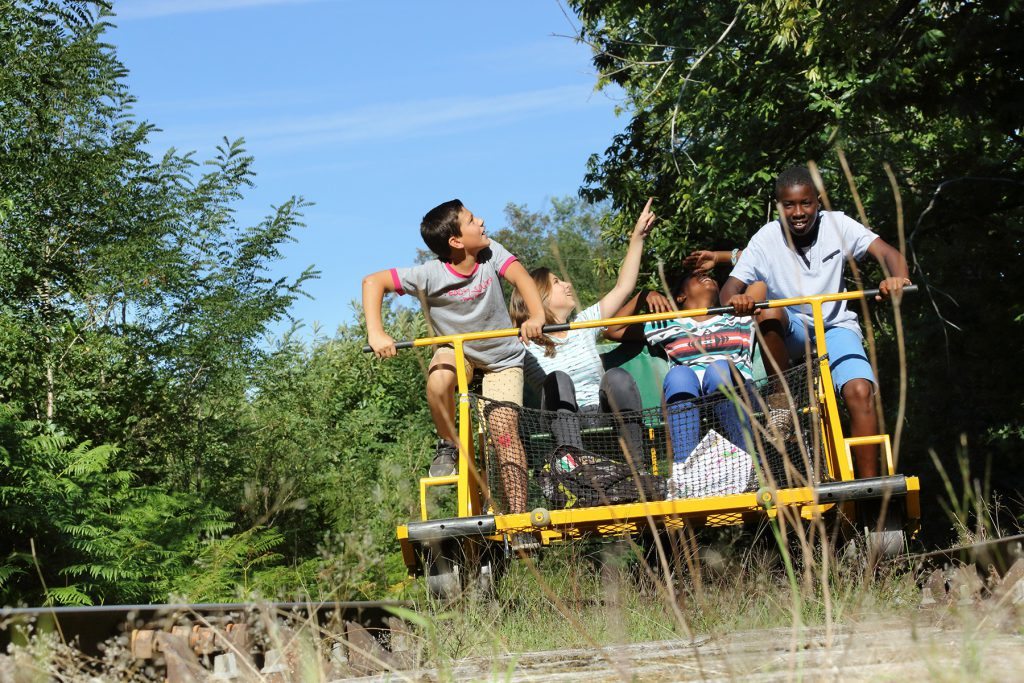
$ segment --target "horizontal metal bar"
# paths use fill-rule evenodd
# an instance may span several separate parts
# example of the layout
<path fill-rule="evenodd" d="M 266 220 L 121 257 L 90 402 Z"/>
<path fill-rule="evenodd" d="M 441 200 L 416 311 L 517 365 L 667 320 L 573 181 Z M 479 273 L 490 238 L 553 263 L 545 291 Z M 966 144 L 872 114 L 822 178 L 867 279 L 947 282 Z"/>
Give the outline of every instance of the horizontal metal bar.
<path fill-rule="evenodd" d="M 417 522 L 410 522 L 407 526 L 408 540 L 417 542 L 432 541 L 471 536 L 489 536 L 496 533 L 495 517 L 491 514 L 461 518 L 455 518 Z"/>
<path fill-rule="evenodd" d="M 861 479 L 849 481 L 832 482 L 818 485 L 815 490 L 820 502 L 824 503 L 881 498 L 885 496 L 902 496 L 908 491 L 906 475 L 895 475 L 891 476 Z"/>
<path fill-rule="evenodd" d="M 735 312 L 734 306 L 720 306 L 712 308 L 693 309 L 619 317 L 605 319 L 544 325 L 541 331 L 547 333 L 590 328 L 615 326 Z M 518 335 L 521 331 L 517 328 L 465 333 L 395 342 L 395 348 L 400 349 L 432 345 L 444 344 Z M 809 304 L 815 301 L 828 302 L 850 300 L 860 298 L 872 298 L 880 292 L 876 289 L 862 291 L 849 291 L 831 294 L 762 301 L 754 304 L 756 309 L 775 308 Z M 903 288 L 904 293 L 917 292 L 917 285 L 910 285 Z M 361 351 L 368 353 L 373 350 L 369 345 L 365 345 Z"/>

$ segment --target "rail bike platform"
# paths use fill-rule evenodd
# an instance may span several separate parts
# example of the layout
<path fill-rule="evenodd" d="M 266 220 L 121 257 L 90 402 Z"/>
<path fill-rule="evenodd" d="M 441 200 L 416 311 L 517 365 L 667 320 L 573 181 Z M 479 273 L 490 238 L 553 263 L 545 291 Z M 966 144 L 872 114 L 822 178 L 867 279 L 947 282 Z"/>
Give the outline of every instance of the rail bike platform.
<path fill-rule="evenodd" d="M 397 528 L 404 561 L 412 575 L 425 575 L 430 593 L 448 598 L 473 585 L 492 588 L 503 558 L 565 541 L 768 522 L 795 524 L 835 518 L 846 519 L 880 556 L 900 554 L 920 525 L 919 478 L 897 473 L 889 434 L 845 437 L 831 375 L 822 314 L 823 303 L 875 296 L 877 289 L 759 302 L 758 309 L 810 305 L 814 318 L 816 346 L 802 365 L 731 391 L 683 403 L 612 414 L 580 413 L 576 416 L 579 441 L 560 445 L 554 434 L 566 434 L 563 414 L 492 402 L 470 392 L 463 361 L 465 342 L 519 333 L 516 329 L 471 333 L 398 342 L 400 348 L 451 344 L 455 350 L 458 386 L 457 405 L 460 442 L 457 474 L 445 477 L 424 477 L 419 480 L 420 518 Z M 716 307 L 545 326 L 545 332 L 613 326 L 732 312 L 732 307 Z M 878 445 L 882 477 L 855 479 L 851 448 Z M 429 500 L 432 491 L 455 488 L 455 515 L 431 519 Z M 685 458 L 673 453 L 685 441 Z"/>

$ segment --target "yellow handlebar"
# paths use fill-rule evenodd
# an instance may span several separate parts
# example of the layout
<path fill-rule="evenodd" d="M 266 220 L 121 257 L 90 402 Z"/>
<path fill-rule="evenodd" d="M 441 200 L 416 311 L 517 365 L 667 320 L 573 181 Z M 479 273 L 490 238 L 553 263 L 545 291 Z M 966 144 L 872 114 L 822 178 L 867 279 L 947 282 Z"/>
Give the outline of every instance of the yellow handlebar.
<path fill-rule="evenodd" d="M 568 323 L 547 325 L 542 328 L 545 333 L 570 330 L 618 326 L 700 316 L 721 314 L 734 312 L 734 306 L 720 306 L 711 308 L 691 309 Z M 770 300 L 759 302 L 754 305 L 755 309 L 777 308 L 801 305 L 818 305 L 829 302 L 873 297 L 879 294 L 878 289 L 843 292 L 832 294 Z M 399 349 L 445 344 L 509 336 L 518 336 L 520 332 L 517 328 L 502 329 L 423 338 L 398 342 L 394 344 Z M 910 293 L 919 291 L 917 285 L 909 285 L 903 288 L 903 292 Z M 363 352 L 372 352 L 371 348 L 367 345 L 363 347 Z"/>

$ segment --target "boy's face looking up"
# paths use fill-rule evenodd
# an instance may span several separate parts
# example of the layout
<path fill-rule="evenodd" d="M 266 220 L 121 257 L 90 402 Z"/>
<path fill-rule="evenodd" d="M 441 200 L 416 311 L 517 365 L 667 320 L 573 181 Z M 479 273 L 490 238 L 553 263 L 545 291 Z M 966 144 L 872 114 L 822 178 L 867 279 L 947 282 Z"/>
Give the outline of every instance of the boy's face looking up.
<path fill-rule="evenodd" d="M 719 299 L 719 289 L 717 281 L 706 271 L 697 271 L 687 276 L 679 287 L 676 297 L 676 304 L 688 304 L 691 308 L 708 307 L 718 304 Z"/>
<path fill-rule="evenodd" d="M 463 207 L 459 213 L 458 220 L 461 236 L 450 238 L 449 243 L 453 249 L 462 249 L 474 254 L 489 246 L 491 242 L 485 233 L 484 220 Z"/>
<path fill-rule="evenodd" d="M 815 188 L 800 184 L 783 188 L 777 200 L 779 211 L 784 219 L 784 223 L 795 237 L 801 237 L 806 235 L 814 228 L 819 208 L 818 196 Z"/>

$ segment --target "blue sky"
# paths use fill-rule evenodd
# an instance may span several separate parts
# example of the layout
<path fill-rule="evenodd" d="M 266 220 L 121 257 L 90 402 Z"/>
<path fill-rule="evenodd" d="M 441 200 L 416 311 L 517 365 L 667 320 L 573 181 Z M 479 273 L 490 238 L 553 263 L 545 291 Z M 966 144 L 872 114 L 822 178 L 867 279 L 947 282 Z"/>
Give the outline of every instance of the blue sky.
<path fill-rule="evenodd" d="M 243 137 L 256 160 L 257 184 L 239 210 L 242 221 L 254 222 L 294 193 L 316 202 L 274 275 L 293 275 L 314 264 L 323 275 L 307 287 L 314 300 L 300 300 L 292 312 L 309 326 L 317 321 L 328 334 L 352 317 L 351 301 L 359 299 L 362 275 L 384 268 L 412 263 L 421 244 L 417 228 L 422 215 L 436 204 L 458 196 L 494 230 L 504 226 L 503 207 L 510 201 L 541 210 L 549 197 L 574 194 L 582 182 L 587 156 L 604 150 L 626 121 L 616 116 L 614 96 L 593 91 L 596 79 L 588 47 L 563 36 L 574 33 L 574 17 L 555 0 L 480 2 L 446 0 L 120 0 L 109 39 L 130 71 L 128 82 L 138 99 L 137 114 L 162 129 L 151 138 L 155 154 L 173 146 L 209 158 L 222 137 Z"/>

